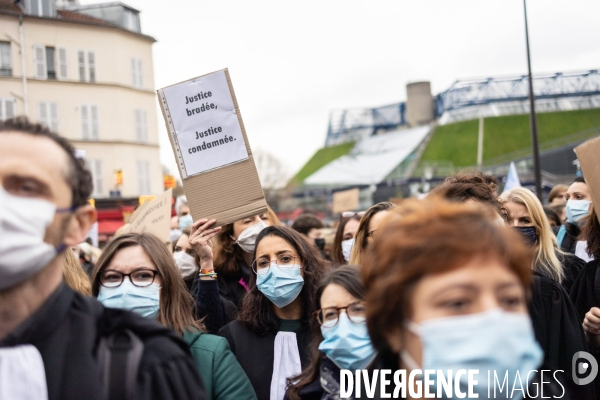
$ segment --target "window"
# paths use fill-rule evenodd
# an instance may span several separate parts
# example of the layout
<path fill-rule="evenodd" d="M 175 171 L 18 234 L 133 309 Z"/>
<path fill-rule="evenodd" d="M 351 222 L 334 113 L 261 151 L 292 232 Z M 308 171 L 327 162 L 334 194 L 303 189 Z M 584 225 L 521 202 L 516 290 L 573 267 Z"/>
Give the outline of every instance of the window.
<path fill-rule="evenodd" d="M 137 109 L 134 112 L 134 117 L 135 133 L 136 141 L 142 143 L 147 143 L 148 141 L 147 125 L 146 118 L 146 111 Z"/>
<path fill-rule="evenodd" d="M 132 86 L 135 88 L 143 88 L 143 77 L 142 62 L 140 59 L 132 58 L 131 61 L 131 66 Z"/>
<path fill-rule="evenodd" d="M 0 121 L 3 121 L 9 118 L 12 118 L 16 116 L 16 103 L 14 99 L 4 98 L 5 99 L 0 98 Z"/>
<path fill-rule="evenodd" d="M 139 195 L 147 194 L 152 194 L 151 188 L 150 181 L 150 163 L 147 161 L 137 161 L 138 180 L 139 190 Z"/>
<path fill-rule="evenodd" d="M 46 126 L 54 132 L 59 132 L 59 123 L 58 104 L 55 102 L 38 102 L 38 121 Z"/>
<path fill-rule="evenodd" d="M 82 104 L 80 108 L 81 119 L 82 125 L 82 138 L 85 140 L 99 140 L 98 112 L 98 108 L 96 105 Z"/>
<path fill-rule="evenodd" d="M 25 7 L 29 14 L 42 17 L 55 17 L 56 15 L 55 0 L 25 0 Z"/>
<path fill-rule="evenodd" d="M 47 79 L 54 80 L 56 80 L 57 76 L 56 72 L 55 53 L 55 48 L 53 47 L 45 47 L 45 55 L 46 63 Z"/>
<path fill-rule="evenodd" d="M 79 80 L 82 82 L 96 82 L 96 77 L 95 54 L 93 51 L 85 50 L 78 50 Z"/>
<path fill-rule="evenodd" d="M 39 79 L 47 79 L 51 80 L 62 79 L 67 79 L 67 55 L 65 47 L 56 49 L 53 47 L 49 47 L 41 45 L 34 45 L 35 77 Z"/>
<path fill-rule="evenodd" d="M 89 169 L 92 175 L 93 183 L 93 192 L 92 197 L 100 197 L 104 196 L 103 177 L 102 164 L 102 160 L 87 159 Z"/>
<path fill-rule="evenodd" d="M 10 42 L 0 42 L 0 76 L 12 76 L 11 57 L 11 49 Z"/>

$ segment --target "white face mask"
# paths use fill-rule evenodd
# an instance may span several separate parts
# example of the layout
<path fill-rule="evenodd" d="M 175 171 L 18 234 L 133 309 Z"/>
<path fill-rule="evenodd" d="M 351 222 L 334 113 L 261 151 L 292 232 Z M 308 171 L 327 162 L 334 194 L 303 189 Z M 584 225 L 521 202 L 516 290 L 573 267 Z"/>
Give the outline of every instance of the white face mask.
<path fill-rule="evenodd" d="M 268 226 L 265 222 L 261 220 L 260 222 L 247 228 L 241 232 L 236 242 L 243 250 L 247 253 L 253 254 L 255 250 L 255 245 L 256 239 L 259 233 Z"/>
<path fill-rule="evenodd" d="M 353 237 L 352 239 L 348 239 L 341 242 L 342 251 L 344 258 L 347 262 L 349 262 L 351 254 L 351 253 L 355 240 Z"/>
<path fill-rule="evenodd" d="M 44 242 L 44 237 L 48 226 L 52 223 L 56 212 L 64 212 L 64 210 L 57 210 L 54 204 L 45 200 L 10 195 L 0 184 L 0 290 L 12 287 L 40 271 L 52 261 L 60 250 L 48 243 Z"/>
<path fill-rule="evenodd" d="M 177 267 L 184 280 L 194 275 L 194 273 L 198 271 L 198 267 L 193 256 L 190 255 L 183 251 L 179 251 L 174 254 L 174 259 Z"/>

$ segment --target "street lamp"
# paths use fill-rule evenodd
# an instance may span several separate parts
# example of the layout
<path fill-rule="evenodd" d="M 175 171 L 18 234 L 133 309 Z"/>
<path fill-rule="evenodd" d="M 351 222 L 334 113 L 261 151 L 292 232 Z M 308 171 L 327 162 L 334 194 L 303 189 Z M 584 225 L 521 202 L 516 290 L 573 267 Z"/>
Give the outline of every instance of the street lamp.
<path fill-rule="evenodd" d="M 530 54 L 528 29 L 526 0 L 523 0 L 525 23 L 525 30 L 528 68 L 529 93 L 530 111 L 530 125 L 533 153 L 534 177 L 535 182 L 536 194 L 541 203 L 543 200 L 541 182 L 541 177 L 540 162 L 538 141 L 536 116 L 535 111 L 535 101 L 533 89 L 533 82 L 532 78 Z"/>

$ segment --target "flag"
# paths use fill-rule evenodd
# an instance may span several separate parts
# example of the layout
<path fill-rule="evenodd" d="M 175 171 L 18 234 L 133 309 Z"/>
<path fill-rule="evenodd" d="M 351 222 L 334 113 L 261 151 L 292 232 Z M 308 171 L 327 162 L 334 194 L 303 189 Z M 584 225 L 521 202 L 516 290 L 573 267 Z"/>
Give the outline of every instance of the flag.
<path fill-rule="evenodd" d="M 514 162 L 511 162 L 510 165 L 508 174 L 506 178 L 506 183 L 504 188 L 504 192 L 516 188 L 521 187 L 521 185 Z"/>

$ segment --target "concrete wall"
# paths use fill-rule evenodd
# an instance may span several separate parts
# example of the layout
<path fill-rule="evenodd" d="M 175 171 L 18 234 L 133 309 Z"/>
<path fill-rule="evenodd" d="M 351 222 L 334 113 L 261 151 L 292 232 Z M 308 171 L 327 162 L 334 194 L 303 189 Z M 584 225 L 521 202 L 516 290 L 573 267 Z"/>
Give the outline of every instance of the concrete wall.
<path fill-rule="evenodd" d="M 410 127 L 418 126 L 427 124 L 433 121 L 434 117 L 433 99 L 431 92 L 430 82 L 416 82 L 408 84 L 407 85 L 406 117 L 407 123 Z"/>
<path fill-rule="evenodd" d="M 114 170 L 123 170 L 124 182 L 120 189 L 123 197 L 136 197 L 143 194 L 156 194 L 162 192 L 163 184 L 158 143 L 158 119 L 154 86 L 152 51 L 152 39 L 117 29 L 66 22 L 56 19 L 24 17 L 23 25 L 25 60 L 28 94 L 28 113 L 31 120 L 38 120 L 38 102 L 57 102 L 59 115 L 59 133 L 72 141 L 76 148 L 85 150 L 89 160 L 101 160 L 103 189 L 96 197 L 109 197 L 109 190 L 114 189 Z M 34 45 L 40 45 L 67 48 L 67 77 L 63 80 L 35 79 Z M 12 77 L 0 77 L 0 98 L 16 98 L 16 111 L 18 115 L 26 113 L 24 102 L 10 92 L 23 93 L 21 59 L 20 48 L 13 43 L 11 49 Z M 92 104 L 98 106 L 98 121 L 99 141 L 84 141 L 82 135 L 82 124 L 80 110 L 81 104 Z M 88 50 L 95 52 L 96 83 L 79 82 L 78 50 Z M 150 162 L 150 181 L 151 193 L 139 193 L 137 160 Z M 133 111 L 137 109 L 146 111 L 147 142 L 137 144 Z M 0 15 L 1 41 L 8 41 L 4 31 L 19 39 L 18 17 Z M 143 88 L 132 88 L 131 57 L 142 60 L 143 70 Z"/>

